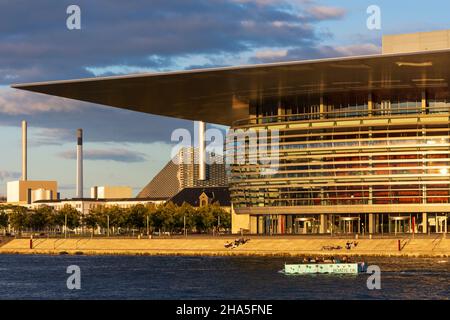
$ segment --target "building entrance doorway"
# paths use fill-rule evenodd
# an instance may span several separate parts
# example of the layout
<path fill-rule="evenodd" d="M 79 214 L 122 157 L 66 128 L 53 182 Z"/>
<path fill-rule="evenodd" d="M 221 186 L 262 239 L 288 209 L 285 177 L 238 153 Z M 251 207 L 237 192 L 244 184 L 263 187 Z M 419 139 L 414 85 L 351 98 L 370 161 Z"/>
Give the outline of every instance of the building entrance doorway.
<path fill-rule="evenodd" d="M 445 216 L 437 216 L 436 219 L 436 233 L 447 233 L 447 217 Z"/>
<path fill-rule="evenodd" d="M 314 231 L 314 223 L 315 219 L 312 217 L 302 217 L 300 218 L 295 218 L 294 223 L 294 233 L 299 234 L 306 234 L 313 233 Z"/>
<path fill-rule="evenodd" d="M 394 233 L 394 234 L 401 233 L 409 233 L 411 230 L 410 217 L 402 216 L 399 216 L 395 217 L 390 217 L 389 229 L 389 233 L 395 232 Z"/>
<path fill-rule="evenodd" d="M 340 217 L 339 220 L 339 224 L 338 228 L 339 232 L 348 234 L 353 233 L 360 233 L 360 217 Z"/>

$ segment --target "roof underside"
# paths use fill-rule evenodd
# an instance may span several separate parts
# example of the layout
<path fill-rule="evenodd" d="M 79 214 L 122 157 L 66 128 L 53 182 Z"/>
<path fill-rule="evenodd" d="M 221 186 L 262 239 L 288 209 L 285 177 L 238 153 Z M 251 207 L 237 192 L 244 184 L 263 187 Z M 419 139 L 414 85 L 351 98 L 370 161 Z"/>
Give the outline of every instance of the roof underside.
<path fill-rule="evenodd" d="M 11 87 L 25 90 L 121 108 L 152 114 L 226 125 L 231 125 L 233 121 L 248 117 L 248 101 L 268 97 L 276 97 L 309 94 L 331 94 L 337 92 L 368 92 L 380 89 L 389 90 L 438 87 L 448 90 L 448 84 L 450 80 L 450 49 L 426 52 L 369 56 L 292 62 L 236 67 L 194 70 L 177 72 L 142 74 L 122 76 L 21 84 L 14 85 Z"/>

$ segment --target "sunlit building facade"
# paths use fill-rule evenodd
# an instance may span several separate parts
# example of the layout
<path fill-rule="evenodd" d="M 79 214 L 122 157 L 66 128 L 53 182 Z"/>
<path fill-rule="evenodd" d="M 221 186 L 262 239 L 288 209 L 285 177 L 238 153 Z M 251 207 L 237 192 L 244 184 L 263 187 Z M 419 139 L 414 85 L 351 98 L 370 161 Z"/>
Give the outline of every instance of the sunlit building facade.
<path fill-rule="evenodd" d="M 279 137 L 279 161 L 278 170 L 272 174 L 261 174 L 265 166 L 260 164 L 231 165 L 230 176 L 230 186 L 235 212 L 250 214 L 250 229 L 257 233 L 354 233 L 379 233 L 412 232 L 413 226 L 416 232 L 445 232 L 447 228 L 447 214 L 450 204 L 450 164 L 449 123 L 450 97 L 439 89 L 426 89 L 412 88 L 408 90 L 376 90 L 366 95 L 350 90 L 333 94 L 284 97 L 278 100 L 262 99 L 251 106 L 257 115 L 246 120 L 236 122 L 232 128 L 246 130 L 251 129 L 268 131 L 268 136 L 274 129 Z M 248 153 L 253 148 L 248 143 L 233 143 L 236 154 Z"/>
<path fill-rule="evenodd" d="M 142 112 L 228 126 L 241 134 L 226 142 L 226 154 L 245 161 L 227 161 L 228 181 L 232 205 L 232 232 L 245 231 L 258 234 L 358 233 L 371 234 L 398 233 L 447 233 L 450 204 L 450 30 L 384 37 L 382 54 L 375 55 L 184 71 L 15 85 L 16 88 Z M 277 149 L 276 170 L 261 159 L 261 149 L 273 149 L 275 144 Z"/>

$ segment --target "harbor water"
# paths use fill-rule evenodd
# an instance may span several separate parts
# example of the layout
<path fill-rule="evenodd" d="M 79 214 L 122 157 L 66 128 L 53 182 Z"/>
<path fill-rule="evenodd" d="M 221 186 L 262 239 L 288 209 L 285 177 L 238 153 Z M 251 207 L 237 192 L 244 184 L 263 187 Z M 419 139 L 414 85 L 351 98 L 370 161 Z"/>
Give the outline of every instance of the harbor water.
<path fill-rule="evenodd" d="M 73 256 L 63 255 L 57 256 L 35 255 L 0 255 L 0 299 L 271 299 L 450 299 L 450 264 L 448 258 L 364 258 L 368 264 L 380 266 L 381 273 L 381 289 L 369 290 L 366 283 L 370 274 L 348 275 L 286 275 L 281 272 L 285 263 L 296 263 L 300 259 L 292 258 L 245 257 L 194 257 L 172 256 Z M 67 268 L 74 265 L 79 267 L 81 289 L 68 290 L 67 279 L 72 275 L 67 273 Z"/>

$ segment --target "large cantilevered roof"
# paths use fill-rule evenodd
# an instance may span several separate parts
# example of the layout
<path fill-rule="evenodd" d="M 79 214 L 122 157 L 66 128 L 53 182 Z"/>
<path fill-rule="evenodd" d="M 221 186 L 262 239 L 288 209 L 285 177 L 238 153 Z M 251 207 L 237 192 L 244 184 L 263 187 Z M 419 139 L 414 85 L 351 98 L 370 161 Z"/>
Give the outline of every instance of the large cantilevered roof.
<path fill-rule="evenodd" d="M 337 92 L 369 92 L 380 89 L 389 90 L 438 87 L 448 91 L 448 84 L 450 80 L 450 48 L 445 50 L 326 59 L 206 69 L 159 73 L 146 73 L 130 75 L 32 83 L 11 85 L 15 88 L 147 113 L 152 114 L 226 125 L 231 125 L 233 121 L 248 117 L 248 104 L 250 100 L 265 97 L 276 97 L 309 94 L 331 94 Z"/>

